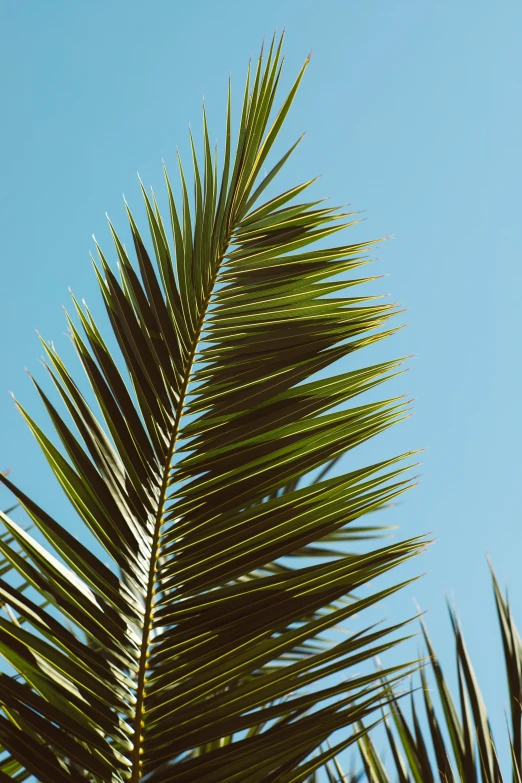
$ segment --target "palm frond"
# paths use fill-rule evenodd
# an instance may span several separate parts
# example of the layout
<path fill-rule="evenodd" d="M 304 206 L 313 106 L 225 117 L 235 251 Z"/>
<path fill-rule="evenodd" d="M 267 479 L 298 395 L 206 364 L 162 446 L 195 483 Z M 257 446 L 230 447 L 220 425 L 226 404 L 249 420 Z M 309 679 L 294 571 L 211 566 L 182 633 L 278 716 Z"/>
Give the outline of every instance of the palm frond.
<path fill-rule="evenodd" d="M 512 615 L 508 598 L 500 589 L 495 574 L 491 571 L 495 601 L 502 641 L 509 699 L 510 725 L 509 729 L 510 773 L 502 771 L 498 752 L 486 706 L 467 649 L 455 610 L 450 605 L 449 610 L 455 643 L 457 670 L 458 696 L 454 697 L 424 625 L 422 631 L 429 658 L 432 679 L 423 668 L 419 674 L 425 716 L 418 716 L 415 699 L 413 694 L 409 716 L 399 707 L 398 701 L 392 700 L 388 707 L 395 730 L 391 729 L 387 717 L 385 724 L 393 761 L 387 773 L 402 783 L 437 781 L 444 783 L 502 783 L 509 780 L 519 783 L 522 776 L 521 733 L 522 729 L 522 645 Z M 368 781 L 381 780 L 377 775 L 384 764 L 370 737 L 365 736 L 359 744 Z M 372 760 L 368 762 L 368 746 L 372 746 Z M 438 705 L 432 698 L 433 691 L 437 695 Z"/>
<path fill-rule="evenodd" d="M 272 185 L 297 143 L 263 176 L 264 168 L 302 80 L 308 59 L 277 111 L 273 111 L 281 75 L 282 39 L 274 41 L 246 79 L 237 142 L 233 148 L 230 89 L 222 168 L 211 148 L 205 115 L 201 161 L 192 140 L 193 201 L 181 160 L 178 196 L 165 171 L 171 228 L 167 229 L 154 194 L 142 191 L 153 252 L 149 253 L 130 208 L 126 207 L 135 261 L 110 223 L 118 265 L 116 273 L 98 245 L 94 267 L 112 331 L 108 342 L 87 307 L 73 298 L 76 320 L 67 315 L 71 338 L 102 416 L 97 416 L 53 345 L 43 341 L 49 377 L 74 426 L 69 424 L 38 380 L 32 379 L 58 437 L 58 446 L 20 403 L 16 403 L 93 543 L 87 545 L 6 477 L 2 478 L 39 532 L 34 536 L 5 514 L 1 515 L 10 540 L 0 544 L 3 556 L 31 588 L 32 597 L 5 583 L 5 599 L 25 622 L 0 621 L 0 651 L 19 679 L 5 677 L 0 699 L 0 741 L 17 767 L 3 767 L 4 776 L 33 775 L 43 783 L 66 783 L 82 775 L 92 783 L 213 781 L 295 783 L 312 779 L 321 766 L 332 773 L 338 751 L 358 741 L 350 730 L 333 748 L 324 744 L 337 729 L 358 726 L 378 709 L 384 693 L 380 673 L 365 670 L 365 664 L 400 641 L 405 623 L 387 627 L 364 627 L 326 645 L 325 634 L 402 587 L 403 582 L 368 590 L 370 583 L 418 553 L 426 545 L 423 537 L 388 543 L 361 553 L 346 550 L 346 544 L 379 532 L 360 519 L 409 489 L 412 452 L 338 475 L 320 475 L 321 468 L 409 415 L 403 397 L 348 405 L 350 401 L 400 372 L 400 360 L 334 374 L 330 365 L 394 333 L 388 322 L 398 310 L 371 295 L 352 296 L 352 287 L 374 279 L 349 276 L 365 263 L 373 241 L 326 247 L 325 240 L 358 220 L 317 200 L 298 201 L 313 180 L 277 194 Z M 403 677 L 411 667 L 405 664 L 384 671 L 390 684 Z"/>

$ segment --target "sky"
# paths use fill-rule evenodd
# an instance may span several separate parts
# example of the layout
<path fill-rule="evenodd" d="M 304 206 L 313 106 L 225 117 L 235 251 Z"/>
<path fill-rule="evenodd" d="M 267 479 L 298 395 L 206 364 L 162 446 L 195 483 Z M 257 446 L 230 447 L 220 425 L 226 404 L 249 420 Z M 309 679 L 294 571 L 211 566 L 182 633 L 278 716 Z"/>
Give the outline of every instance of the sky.
<path fill-rule="evenodd" d="M 520 324 L 522 273 L 519 233 L 522 171 L 521 49 L 522 7 L 516 0 L 394 0 L 328 0 L 266 0 L 262 3 L 156 0 L 146 3 L 135 0 L 52 0 L 46 3 L 0 0 L 0 154 L 3 185 L 0 197 L 0 335 L 0 469 L 11 468 L 13 479 L 64 522 L 71 511 L 9 396 L 10 389 L 42 421 L 42 412 L 23 367 L 43 376 L 36 328 L 69 357 L 62 305 L 69 306 L 68 286 L 101 313 L 90 257 L 92 235 L 109 248 L 105 211 L 117 226 L 124 226 L 123 192 L 137 213 L 141 208 L 136 171 L 145 183 L 162 192 L 162 158 L 174 172 L 177 145 L 188 161 L 188 122 L 199 129 L 203 95 L 214 138 L 223 139 L 226 90 L 229 73 L 239 103 L 248 58 L 257 55 L 263 37 L 286 28 L 286 85 L 312 49 L 312 60 L 283 135 L 289 144 L 305 130 L 306 136 L 283 178 L 283 186 L 321 174 L 315 193 L 337 204 L 351 204 L 367 218 L 351 235 L 363 239 L 393 236 L 380 247 L 374 273 L 389 275 L 373 287 L 409 308 L 400 319 L 409 326 L 379 349 L 379 358 L 413 355 L 409 372 L 389 388 L 415 398 L 415 416 L 368 446 L 363 454 L 377 459 L 423 447 L 422 482 L 387 514 L 405 537 L 429 532 L 436 541 L 427 554 L 402 570 L 404 576 L 425 572 L 424 577 L 386 607 L 391 619 L 413 613 L 413 598 L 427 611 L 427 625 L 444 662 L 454 662 L 444 594 L 455 598 L 474 664 L 498 734 L 504 731 L 503 675 L 486 556 L 488 552 L 501 582 L 508 582 L 515 615 L 522 626 L 522 583 L 519 497 L 522 441 Z"/>

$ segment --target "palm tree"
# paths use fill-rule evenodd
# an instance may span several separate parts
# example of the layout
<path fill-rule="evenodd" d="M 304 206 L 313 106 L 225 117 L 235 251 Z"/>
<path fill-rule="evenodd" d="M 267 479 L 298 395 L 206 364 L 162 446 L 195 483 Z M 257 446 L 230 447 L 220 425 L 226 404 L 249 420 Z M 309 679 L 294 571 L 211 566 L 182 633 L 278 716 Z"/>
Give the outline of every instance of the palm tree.
<path fill-rule="evenodd" d="M 154 196 L 142 190 L 153 252 L 149 251 L 127 206 L 134 261 L 111 224 L 119 277 L 98 246 L 94 267 L 119 356 L 115 355 L 86 306 L 73 299 L 78 324 L 67 315 L 70 335 L 102 416 L 94 411 L 52 344 L 43 341 L 49 375 L 75 428 L 69 424 L 37 381 L 33 380 L 61 444 L 57 446 L 22 406 L 17 405 L 93 543 L 86 545 L 6 477 L 1 478 L 29 517 L 35 535 L 4 513 L 0 551 L 9 569 L 0 582 L 0 597 L 8 614 L 0 619 L 0 649 L 7 665 L 0 677 L 0 781 L 36 779 L 42 783 L 103 782 L 295 783 L 314 780 L 320 767 L 335 776 L 338 751 L 358 741 L 353 729 L 375 713 L 392 684 L 412 670 L 408 663 L 379 672 L 363 665 L 399 642 L 404 622 L 390 627 L 362 627 L 341 640 L 324 635 L 399 589 L 402 583 L 359 590 L 425 547 L 424 538 L 366 545 L 365 552 L 356 551 L 359 539 L 374 540 L 381 527 L 360 520 L 410 487 L 411 452 L 343 473 L 324 473 L 343 454 L 408 416 L 404 398 L 347 405 L 350 400 L 400 372 L 400 360 L 361 369 L 328 370 L 334 363 L 394 333 L 388 323 L 397 308 L 369 295 L 351 296 L 351 288 L 375 278 L 354 276 L 374 241 L 326 247 L 323 240 L 358 221 L 355 215 L 300 197 L 313 180 L 279 193 L 272 184 L 299 141 L 261 178 L 309 60 L 275 113 L 273 109 L 282 67 L 282 39 L 274 41 L 247 78 L 236 145 L 232 141 L 230 88 L 222 165 L 211 149 L 205 116 L 201 160 L 192 141 L 193 203 L 181 162 L 178 200 L 166 173 L 170 237 Z M 336 730 L 345 729 L 341 739 L 328 743 Z M 16 572 L 24 590 L 9 576 Z"/>
<path fill-rule="evenodd" d="M 424 625 L 422 631 L 432 677 L 432 681 L 423 669 L 420 673 L 420 698 L 424 707 L 424 715 L 418 711 L 418 703 L 412 690 L 409 712 L 399 700 L 387 698 L 384 722 L 390 752 L 386 758 L 378 752 L 375 740 L 366 735 L 360 739 L 359 744 L 364 772 L 363 780 L 373 783 L 438 783 L 503 783 L 509 781 L 522 782 L 522 645 L 512 614 L 507 594 L 503 594 L 492 570 L 491 575 L 502 643 L 508 691 L 507 715 L 508 731 L 508 746 L 510 750 L 510 773 L 507 777 L 500 762 L 501 755 L 494 738 L 488 713 L 455 610 L 450 606 L 449 610 L 455 645 L 458 697 L 454 697 Z"/>

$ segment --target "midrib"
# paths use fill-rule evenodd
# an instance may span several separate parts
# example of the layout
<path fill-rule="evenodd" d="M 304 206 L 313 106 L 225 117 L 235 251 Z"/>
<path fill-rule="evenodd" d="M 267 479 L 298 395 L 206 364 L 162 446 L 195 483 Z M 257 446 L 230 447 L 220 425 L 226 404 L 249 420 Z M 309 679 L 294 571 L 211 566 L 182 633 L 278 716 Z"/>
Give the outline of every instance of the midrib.
<path fill-rule="evenodd" d="M 220 254 L 214 275 L 209 284 L 209 290 L 203 305 L 200 319 L 195 331 L 192 348 L 187 363 L 187 368 L 184 382 L 181 390 L 178 411 L 174 422 L 162 478 L 158 503 L 158 507 L 155 519 L 144 614 L 143 632 L 137 680 L 137 697 L 133 725 L 134 741 L 131 759 L 131 774 L 130 783 L 139 783 L 142 765 L 140 759 L 142 753 L 143 737 L 142 732 L 144 727 L 143 714 L 150 636 L 153 620 L 153 601 L 155 593 L 155 576 L 158 554 L 161 528 L 172 461 L 174 456 L 186 395 L 190 382 L 195 358 L 209 304 L 223 259 L 226 253 L 226 249 Z"/>

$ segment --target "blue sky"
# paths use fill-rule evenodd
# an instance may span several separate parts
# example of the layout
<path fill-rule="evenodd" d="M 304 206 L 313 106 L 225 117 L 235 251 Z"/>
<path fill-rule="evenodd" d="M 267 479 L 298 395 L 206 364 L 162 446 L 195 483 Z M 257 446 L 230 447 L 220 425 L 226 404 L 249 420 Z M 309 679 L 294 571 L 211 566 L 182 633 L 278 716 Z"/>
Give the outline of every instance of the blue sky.
<path fill-rule="evenodd" d="M 0 467 L 13 469 L 13 479 L 63 520 L 70 512 L 7 393 L 11 388 L 35 413 L 40 411 L 23 365 L 38 373 L 39 348 L 35 328 L 69 355 L 61 306 L 68 303 L 68 285 L 99 312 L 95 281 L 88 257 L 92 233 L 108 248 L 105 210 L 118 227 L 124 224 L 122 192 L 139 212 L 138 170 L 145 184 L 162 191 L 161 158 L 174 170 L 176 146 L 187 154 L 187 123 L 199 127 L 201 99 L 204 94 L 213 136 L 222 139 L 226 85 L 231 72 L 238 102 L 248 57 L 258 52 L 263 35 L 286 27 L 287 80 L 312 49 L 313 58 L 284 135 L 289 143 L 306 129 L 307 137 L 289 167 L 282 185 L 322 174 L 315 193 L 364 211 L 368 219 L 352 234 L 361 238 L 395 235 L 380 250 L 374 272 L 389 275 L 379 288 L 410 309 L 402 320 L 410 325 L 381 350 L 382 359 L 415 353 L 410 372 L 393 387 L 416 398 L 414 418 L 374 443 L 366 453 L 378 458 L 424 446 L 423 482 L 388 516 L 407 536 L 430 531 L 438 540 L 429 553 L 403 574 L 426 571 L 426 576 L 386 610 L 393 615 L 411 611 L 413 597 L 427 610 L 430 632 L 446 660 L 452 663 L 443 591 L 455 596 L 473 659 L 499 732 L 503 732 L 503 703 L 499 695 L 500 672 L 494 613 L 485 555 L 489 551 L 500 579 L 508 581 L 516 615 L 522 621 L 519 494 L 521 461 L 520 234 L 522 109 L 520 100 L 522 7 L 517 1 L 333 0 L 322 4 L 305 0 L 266 0 L 258 4 L 229 0 L 192 2 L 119 0 L 35 3 L 0 0 L 1 121 L 0 150 L 3 183 L 1 199 L 0 378 Z"/>

